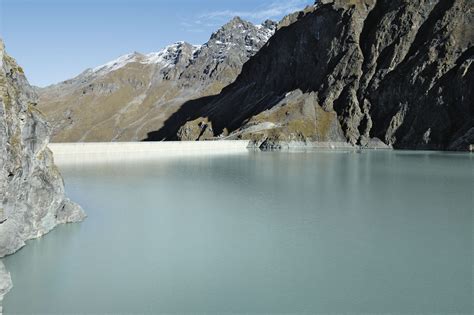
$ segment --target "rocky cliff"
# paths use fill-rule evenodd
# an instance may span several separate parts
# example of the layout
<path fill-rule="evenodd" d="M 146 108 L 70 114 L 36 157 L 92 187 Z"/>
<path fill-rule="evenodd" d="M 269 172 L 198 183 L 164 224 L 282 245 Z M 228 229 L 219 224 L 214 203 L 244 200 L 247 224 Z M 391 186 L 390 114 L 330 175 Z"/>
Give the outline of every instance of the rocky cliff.
<path fill-rule="evenodd" d="M 35 93 L 29 85 L 22 70 L 11 57 L 6 54 L 3 43 L 0 38 L 0 258 L 13 253 L 25 245 L 25 241 L 42 236 L 60 223 L 75 222 L 84 219 L 85 215 L 82 209 L 67 198 L 64 193 L 64 185 L 60 174 L 53 162 L 53 157 L 47 146 L 49 138 L 49 130 L 44 118 L 36 108 L 35 103 Z M 11 287 L 11 279 L 0 261 L 0 302 L 4 295 Z"/>
<path fill-rule="evenodd" d="M 87 70 L 76 78 L 42 89 L 38 89 L 39 97 L 38 106 L 47 116 L 53 127 L 53 142 L 100 141 L 130 141 L 143 140 L 149 132 L 162 125 L 181 105 L 190 100 L 219 93 L 224 87 L 233 82 L 241 70 L 243 64 L 261 48 L 273 34 L 276 27 L 275 23 L 268 21 L 261 25 L 254 25 L 239 18 L 234 18 L 212 35 L 208 42 L 200 46 L 196 46 L 183 42 L 173 44 L 158 52 L 147 54 L 134 53 L 123 56 L 102 66 Z"/>
<path fill-rule="evenodd" d="M 173 139 L 192 140 L 223 138 L 237 138 L 252 139 L 259 143 L 334 141 L 344 141 L 353 145 L 370 146 L 382 142 L 396 148 L 466 150 L 469 143 L 474 143 L 474 125 L 473 121 L 474 103 L 473 94 L 474 70 L 472 65 L 474 58 L 474 2 L 470 0 L 323 0 L 295 16 L 290 16 L 265 46 L 244 65 L 242 72 L 234 83 L 223 89 L 220 95 L 186 103 L 157 131 L 149 134 L 149 140 Z"/>

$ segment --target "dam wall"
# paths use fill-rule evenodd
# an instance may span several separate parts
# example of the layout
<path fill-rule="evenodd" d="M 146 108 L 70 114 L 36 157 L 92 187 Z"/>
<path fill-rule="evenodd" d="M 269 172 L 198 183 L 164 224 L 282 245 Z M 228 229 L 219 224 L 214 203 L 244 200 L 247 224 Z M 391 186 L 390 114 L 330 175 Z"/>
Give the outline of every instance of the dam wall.
<path fill-rule="evenodd" d="M 225 141 L 204 141 L 174 142 L 121 142 L 99 143 L 50 143 L 48 146 L 53 153 L 55 162 L 60 165 L 64 164 L 112 162 L 128 160 L 149 161 L 164 158 L 187 157 L 209 155 L 241 154 L 248 153 L 249 141 L 237 140 L 227 140 Z"/>

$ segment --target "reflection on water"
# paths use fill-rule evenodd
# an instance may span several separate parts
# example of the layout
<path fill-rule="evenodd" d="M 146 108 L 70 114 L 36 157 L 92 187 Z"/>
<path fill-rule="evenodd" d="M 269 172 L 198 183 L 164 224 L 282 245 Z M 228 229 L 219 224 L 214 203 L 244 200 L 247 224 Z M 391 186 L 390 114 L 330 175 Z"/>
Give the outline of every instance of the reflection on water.
<path fill-rule="evenodd" d="M 4 261 L 12 274 L 15 287 L 5 299 L 5 313 L 273 313 L 277 312 L 310 313 L 472 313 L 472 299 L 474 158 L 469 154 L 390 152 L 321 151 L 310 153 L 252 153 L 236 155 L 159 160 L 143 164 L 121 163 L 110 165 L 71 165 L 62 168 L 69 195 L 84 207 L 89 216 L 82 224 L 61 226 L 40 240 L 35 241 Z"/>

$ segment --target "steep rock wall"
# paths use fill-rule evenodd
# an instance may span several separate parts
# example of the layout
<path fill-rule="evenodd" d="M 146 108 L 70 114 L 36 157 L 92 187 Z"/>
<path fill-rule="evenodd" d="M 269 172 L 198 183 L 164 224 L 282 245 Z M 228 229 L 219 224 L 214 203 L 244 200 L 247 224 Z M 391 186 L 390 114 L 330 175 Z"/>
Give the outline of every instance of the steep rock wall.
<path fill-rule="evenodd" d="M 178 138 L 185 134 L 186 139 L 217 138 L 237 136 L 241 138 L 314 141 L 340 141 L 340 133 L 323 128 L 312 113 L 324 111 L 337 117 L 337 121 L 347 142 L 354 145 L 368 145 L 375 137 L 396 148 L 466 150 L 469 143 L 474 143 L 474 101 L 473 92 L 474 72 L 472 64 L 474 57 L 474 2 L 470 0 L 357 0 L 347 1 L 322 0 L 291 24 L 278 30 L 266 45 L 244 65 L 241 75 L 217 96 L 189 102 L 167 121 L 164 127 L 148 135 L 151 140 Z M 212 136 L 208 132 L 191 134 L 182 130 L 200 130 L 195 127 L 212 126 Z M 297 90 L 302 91 L 307 101 L 293 102 Z M 334 122 L 327 124 L 327 119 L 322 120 L 335 131 Z M 272 115 L 277 110 L 283 111 L 286 115 Z"/>
<path fill-rule="evenodd" d="M 14 59 L 6 54 L 3 42 L 0 38 L 0 257 L 12 254 L 23 246 L 27 240 L 39 237 L 47 233 L 60 223 L 76 222 L 84 219 L 85 214 L 79 206 L 72 202 L 65 196 L 63 180 L 57 168 L 54 164 L 52 155 L 47 146 L 49 138 L 49 128 L 40 112 L 35 107 L 35 94 L 25 78 L 22 68 L 18 66 Z M 8 274 L 2 265 L 0 269 L 0 300 L 11 287 L 11 282 Z"/>

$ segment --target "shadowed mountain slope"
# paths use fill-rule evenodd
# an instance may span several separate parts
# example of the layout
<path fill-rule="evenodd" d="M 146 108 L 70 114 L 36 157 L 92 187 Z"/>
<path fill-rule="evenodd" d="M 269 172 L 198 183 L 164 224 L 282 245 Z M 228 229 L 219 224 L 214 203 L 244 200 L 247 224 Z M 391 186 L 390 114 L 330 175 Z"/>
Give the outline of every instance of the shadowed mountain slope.
<path fill-rule="evenodd" d="M 318 141 L 346 141 L 351 144 L 372 146 L 374 137 L 397 148 L 424 149 L 467 149 L 468 143 L 474 143 L 473 113 L 474 109 L 473 89 L 474 31 L 474 2 L 469 0 L 377 0 L 322 0 L 287 26 L 279 29 L 266 45 L 244 65 L 242 72 L 234 83 L 225 88 L 218 96 L 204 98 L 187 103 L 166 122 L 165 126 L 150 134 L 148 140 L 176 139 L 195 140 L 222 138 L 246 138 L 257 142 Z"/>

